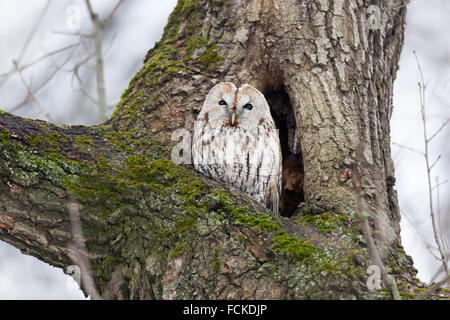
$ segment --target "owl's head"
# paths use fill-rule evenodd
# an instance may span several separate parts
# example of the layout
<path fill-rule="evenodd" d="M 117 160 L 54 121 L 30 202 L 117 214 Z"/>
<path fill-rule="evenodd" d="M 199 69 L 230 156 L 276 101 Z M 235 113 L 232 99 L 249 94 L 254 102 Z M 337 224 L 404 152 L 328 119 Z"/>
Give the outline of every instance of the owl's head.
<path fill-rule="evenodd" d="M 271 116 L 269 106 L 263 94 L 251 85 L 245 84 L 238 88 L 233 83 L 227 82 L 221 82 L 212 88 L 208 94 L 198 118 L 207 120 L 212 127 L 217 129 L 226 126 L 240 127 L 249 129 L 257 127 L 266 121 L 273 121 Z"/>

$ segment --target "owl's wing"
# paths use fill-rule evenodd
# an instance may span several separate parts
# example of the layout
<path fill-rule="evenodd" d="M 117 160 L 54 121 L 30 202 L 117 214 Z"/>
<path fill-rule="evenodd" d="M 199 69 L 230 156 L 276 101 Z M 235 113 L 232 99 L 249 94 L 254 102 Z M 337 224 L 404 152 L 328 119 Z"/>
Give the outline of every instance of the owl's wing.
<path fill-rule="evenodd" d="M 199 170 L 199 163 L 201 163 L 202 153 L 201 143 L 202 145 L 201 137 L 202 125 L 201 121 L 195 121 L 194 126 L 194 135 L 193 135 L 191 151 L 193 164 L 196 170 Z"/>
<path fill-rule="evenodd" d="M 270 171 L 268 174 L 269 177 L 267 190 L 266 193 L 266 203 L 268 208 L 272 210 L 275 215 L 278 215 L 279 207 L 279 203 L 281 195 L 282 173 L 282 157 L 280 143 L 278 134 L 278 130 L 272 128 L 267 134 L 266 142 L 267 144 L 267 150 L 269 154 L 268 158 L 271 160 Z"/>
<path fill-rule="evenodd" d="M 204 121 L 197 121 L 194 126 L 194 134 L 192 142 L 192 156 L 193 164 L 195 169 L 209 177 L 220 180 L 224 173 L 224 163 L 225 159 L 222 140 L 222 136 L 220 130 L 211 128 L 211 126 Z"/>
<path fill-rule="evenodd" d="M 210 151 L 211 147 L 211 143 L 213 139 L 213 134 L 210 125 L 203 120 L 197 120 L 194 125 L 194 135 L 192 141 L 192 157 L 194 168 L 199 171 L 209 176 L 210 175 L 211 153 Z"/>

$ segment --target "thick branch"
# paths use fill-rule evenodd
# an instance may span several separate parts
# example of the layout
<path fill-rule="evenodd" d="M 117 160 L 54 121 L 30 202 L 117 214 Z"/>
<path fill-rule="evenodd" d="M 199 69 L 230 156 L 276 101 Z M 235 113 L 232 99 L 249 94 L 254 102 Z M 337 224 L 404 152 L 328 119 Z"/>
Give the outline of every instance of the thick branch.
<path fill-rule="evenodd" d="M 361 168 L 362 184 L 372 206 L 379 204 L 380 213 L 375 223 L 379 230 L 384 262 L 392 275 L 412 283 L 412 266 L 399 245 L 398 220 L 389 145 L 389 116 L 393 82 L 402 40 L 404 10 L 396 7 L 400 1 L 381 4 L 388 17 L 381 35 L 360 29 L 365 23 L 365 8 L 352 0 L 349 8 L 336 1 L 248 1 L 244 7 L 241 1 L 187 1 L 181 0 L 170 17 L 162 39 L 146 56 L 143 67 L 131 81 L 112 117 L 99 127 L 56 127 L 39 121 L 29 122 L 6 114 L 0 115 L 0 124 L 3 128 L 1 156 L 4 160 L 0 173 L 3 183 L 1 224 L 5 226 L 1 238 L 22 248 L 26 247 L 42 259 L 60 266 L 71 264 L 65 247 L 71 235 L 67 207 L 68 197 L 80 203 L 80 216 L 94 280 L 102 297 L 124 299 L 218 299 L 385 298 L 387 293 L 369 291 L 365 285 L 370 257 L 360 236 L 348 173 L 348 163 L 361 139 L 368 142 L 366 156 L 375 164 L 370 168 Z M 279 116 L 278 123 L 287 127 L 284 147 L 304 166 L 304 202 L 296 210 L 295 217 L 274 219 L 261 205 L 240 192 L 206 179 L 187 165 L 173 165 L 169 156 L 174 143 L 170 140 L 173 131 L 183 127 L 190 130 L 207 92 L 219 80 L 251 83 L 272 97 L 274 114 Z M 52 255 L 51 244 L 60 250 Z"/>
<path fill-rule="evenodd" d="M 81 161 L 91 162 L 95 152 L 107 152 L 108 148 L 101 138 L 97 135 L 93 129 L 79 126 L 73 127 L 61 128 L 42 121 L 31 121 L 3 113 L 0 117 L 0 157 L 1 161 L 0 174 L 2 191 L 0 195 L 0 219 L 2 227 L 1 239 L 55 266 L 64 267 L 71 264 L 68 256 L 67 243 L 71 238 L 70 226 L 68 217 L 67 200 L 68 193 L 66 185 L 70 178 L 83 173 L 79 171 Z M 82 150 L 83 146 L 81 140 L 92 140 L 92 145 Z"/>

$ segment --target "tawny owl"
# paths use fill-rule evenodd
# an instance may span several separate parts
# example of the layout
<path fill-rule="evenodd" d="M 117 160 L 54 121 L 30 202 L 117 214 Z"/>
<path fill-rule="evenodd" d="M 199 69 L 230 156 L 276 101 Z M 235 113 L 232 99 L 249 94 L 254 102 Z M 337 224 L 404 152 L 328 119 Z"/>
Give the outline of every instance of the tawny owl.
<path fill-rule="evenodd" d="M 207 96 L 194 126 L 194 135 L 192 143 L 192 156 L 195 169 L 209 177 L 235 187 L 249 194 L 253 199 L 264 204 L 277 215 L 281 190 L 282 158 L 278 133 L 267 102 L 262 93 L 250 85 L 245 84 L 238 88 L 234 84 L 227 82 L 222 82 L 213 87 Z"/>

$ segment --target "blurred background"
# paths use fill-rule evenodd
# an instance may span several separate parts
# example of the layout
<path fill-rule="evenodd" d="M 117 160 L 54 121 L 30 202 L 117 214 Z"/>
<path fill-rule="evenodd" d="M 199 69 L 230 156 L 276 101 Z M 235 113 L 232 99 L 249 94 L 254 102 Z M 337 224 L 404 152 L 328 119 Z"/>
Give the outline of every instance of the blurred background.
<path fill-rule="evenodd" d="M 84 0 L 0 0 L 0 109 L 23 117 L 41 119 L 58 124 L 94 124 L 111 114 L 133 75 L 141 68 L 143 59 L 148 50 L 159 40 L 170 13 L 176 4 L 176 0 L 123 0 L 119 1 L 91 0 L 89 7 Z M 450 150 L 448 141 L 450 137 L 450 125 L 441 127 L 450 117 L 450 47 L 446 34 L 450 27 L 450 0 L 413 0 L 408 6 L 407 23 L 404 46 L 394 90 L 394 111 L 391 121 L 391 137 L 401 212 L 402 241 L 407 253 L 412 256 L 420 280 L 428 282 L 442 278 L 444 270 L 436 244 L 430 217 L 427 169 L 423 155 L 424 141 L 418 83 L 421 79 L 415 56 L 420 62 L 426 85 L 425 100 L 428 137 L 441 130 L 429 143 L 429 155 L 431 164 L 441 155 L 431 172 L 433 186 L 440 185 L 432 190 L 439 240 L 448 254 L 450 240 L 449 187 Z M 86 299 L 74 280 L 58 269 L 23 254 L 8 244 L 0 242 L 0 299 Z M 98 86 L 96 81 L 104 77 L 104 86 Z"/>

